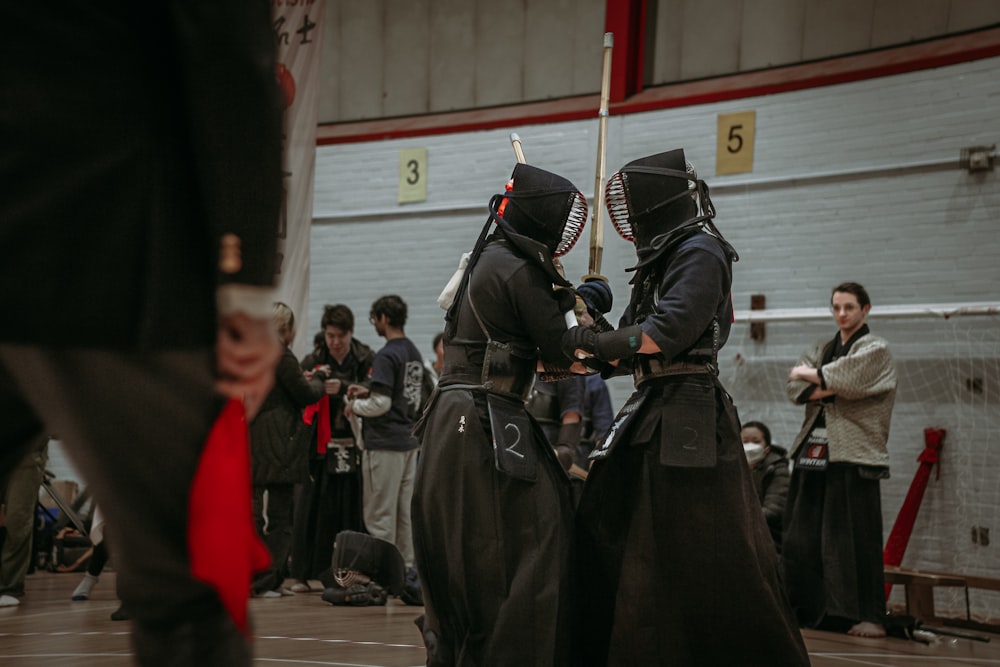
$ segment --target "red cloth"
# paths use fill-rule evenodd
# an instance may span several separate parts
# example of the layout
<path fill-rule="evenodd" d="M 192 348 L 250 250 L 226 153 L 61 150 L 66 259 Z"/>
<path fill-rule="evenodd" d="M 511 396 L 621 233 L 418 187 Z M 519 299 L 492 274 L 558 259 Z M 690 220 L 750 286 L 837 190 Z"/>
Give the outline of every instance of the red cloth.
<path fill-rule="evenodd" d="M 303 421 L 308 424 L 313 423 L 313 419 L 318 417 L 319 421 L 316 430 L 316 449 L 317 453 L 322 455 L 326 453 L 326 447 L 331 437 L 330 414 L 329 397 L 325 396 L 315 404 L 306 407 L 303 413 Z"/>
<path fill-rule="evenodd" d="M 247 604 L 253 573 L 265 569 L 270 563 L 269 552 L 256 533 L 252 512 L 251 478 L 247 421 L 242 403 L 231 399 L 224 407 L 210 431 L 193 480 L 189 500 L 188 533 L 188 549 L 193 577 L 212 586 L 236 625 L 244 634 L 249 635 Z"/>
<path fill-rule="evenodd" d="M 918 458 L 919 466 L 894 524 L 883 553 L 883 560 L 885 565 L 897 566 L 901 564 L 929 478 L 931 469 L 940 459 L 940 454 L 946 430 L 939 428 L 926 428 L 924 432 L 925 438 L 925 448 Z M 888 598 L 892 588 L 891 584 L 885 584 L 886 599 Z"/>

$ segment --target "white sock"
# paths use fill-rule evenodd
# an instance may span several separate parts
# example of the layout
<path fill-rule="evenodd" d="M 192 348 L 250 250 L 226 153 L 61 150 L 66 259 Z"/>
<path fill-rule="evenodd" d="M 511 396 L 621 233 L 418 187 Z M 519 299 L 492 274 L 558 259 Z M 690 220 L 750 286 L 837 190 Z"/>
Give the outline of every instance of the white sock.
<path fill-rule="evenodd" d="M 19 599 L 13 596 L 4 594 L 5 595 L 0 595 L 0 607 L 4 607 L 13 606 L 19 605 Z"/>
<path fill-rule="evenodd" d="M 87 600 L 93 587 L 98 581 L 99 577 L 87 573 L 77 586 L 72 595 L 72 600 Z"/>

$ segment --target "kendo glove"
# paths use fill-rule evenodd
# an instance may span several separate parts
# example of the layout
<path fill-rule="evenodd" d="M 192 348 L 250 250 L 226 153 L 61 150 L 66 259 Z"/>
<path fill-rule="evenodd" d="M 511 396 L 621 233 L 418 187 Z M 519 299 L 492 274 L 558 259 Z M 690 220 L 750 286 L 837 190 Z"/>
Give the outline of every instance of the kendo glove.
<path fill-rule="evenodd" d="M 596 319 L 599 315 L 610 312 L 613 302 L 613 297 L 610 286 L 603 280 L 593 278 L 575 288 L 577 295 L 584 301 L 591 316 Z"/>
<path fill-rule="evenodd" d="M 604 361 L 610 361 L 630 357 L 637 353 L 642 344 L 642 328 L 638 325 L 633 325 L 597 335 L 597 345 L 593 356 Z"/>
<path fill-rule="evenodd" d="M 562 335 L 561 342 L 561 346 L 564 353 L 571 359 L 578 360 L 576 354 L 578 350 L 593 356 L 596 349 L 598 334 L 589 328 L 584 326 L 576 326 L 569 329 Z"/>
<path fill-rule="evenodd" d="M 561 341 L 563 352 L 575 360 L 577 349 L 602 361 L 611 361 L 631 356 L 638 351 L 642 343 L 642 328 L 638 325 L 632 325 L 616 330 L 598 334 L 589 328 L 579 326 L 569 329 L 563 336 Z"/>

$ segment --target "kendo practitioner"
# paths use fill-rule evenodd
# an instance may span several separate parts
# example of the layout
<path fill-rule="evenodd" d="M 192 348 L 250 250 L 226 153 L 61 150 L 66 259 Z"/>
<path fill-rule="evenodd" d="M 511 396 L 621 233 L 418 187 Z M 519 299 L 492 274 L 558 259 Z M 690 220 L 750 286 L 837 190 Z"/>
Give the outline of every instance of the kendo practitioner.
<path fill-rule="evenodd" d="M 425 610 L 423 629 L 429 666 L 548 666 L 570 665 L 569 597 L 571 580 L 569 569 L 572 511 L 570 481 L 537 423 L 524 408 L 540 363 L 548 378 L 569 377 L 568 370 L 586 371 L 563 353 L 560 344 L 574 300 L 569 283 L 557 272 L 552 258 L 569 250 L 582 232 L 588 213 L 584 197 L 568 180 L 533 166 L 517 164 L 509 191 L 490 200 L 490 215 L 474 249 L 446 319 L 444 368 L 436 391 L 417 429 L 423 447 L 412 506 L 416 563 L 422 579 Z"/>
<path fill-rule="evenodd" d="M 730 265 L 739 258 L 711 221 L 715 214 L 707 189 L 679 149 L 631 161 L 608 180 L 606 204 L 614 226 L 624 238 L 634 243 L 638 259 L 631 297 L 617 330 L 598 333 L 585 327 L 572 328 L 564 337 L 566 350 L 618 365 L 604 367 L 604 375 L 632 373 L 636 389 L 591 457 L 594 461 L 578 508 L 576 562 L 587 578 L 587 604 L 578 606 L 574 665 L 631 665 L 796 667 L 810 663 L 803 642 L 780 585 L 775 550 L 757 500 L 741 442 L 738 413 L 717 377 L 717 354 L 729 335 L 732 318 Z"/>

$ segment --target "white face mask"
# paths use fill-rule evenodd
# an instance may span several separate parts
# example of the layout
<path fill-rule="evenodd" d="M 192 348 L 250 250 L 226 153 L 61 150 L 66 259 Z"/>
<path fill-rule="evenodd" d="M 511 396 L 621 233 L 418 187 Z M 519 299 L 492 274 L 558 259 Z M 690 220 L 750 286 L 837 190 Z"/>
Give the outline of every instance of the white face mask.
<path fill-rule="evenodd" d="M 765 446 L 759 443 L 745 442 L 743 444 L 748 463 L 752 467 L 764 459 L 766 455 Z"/>

